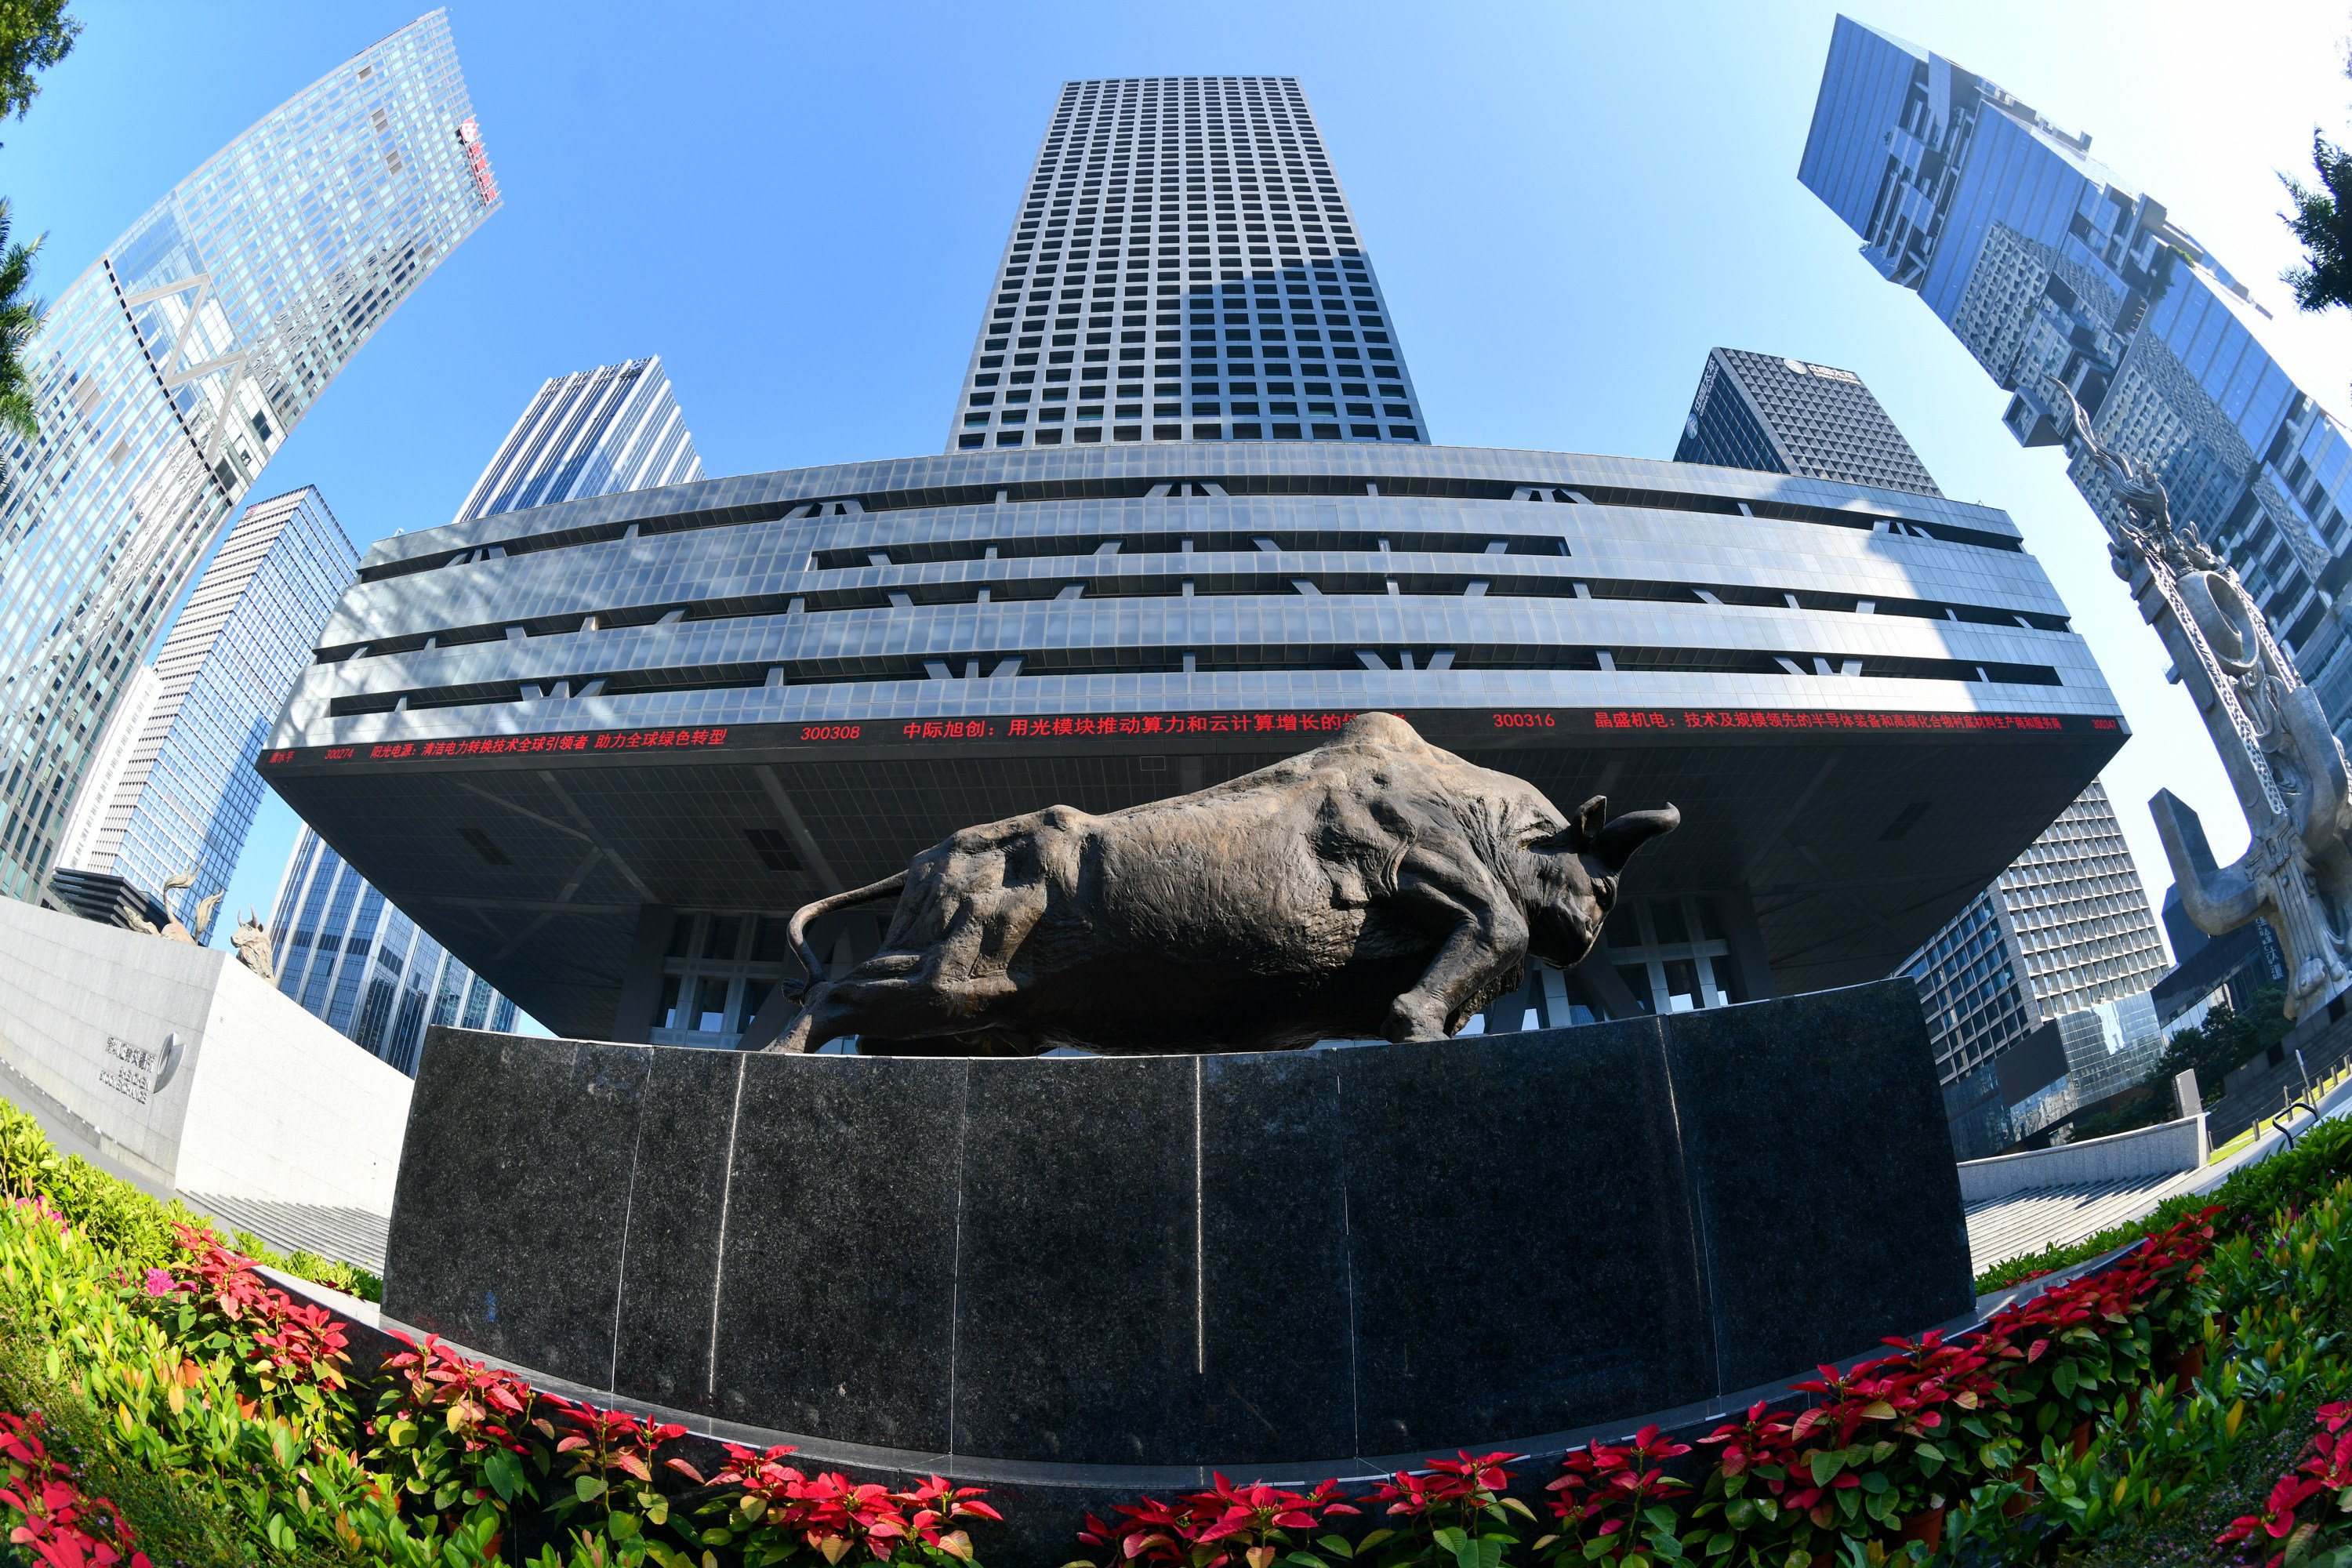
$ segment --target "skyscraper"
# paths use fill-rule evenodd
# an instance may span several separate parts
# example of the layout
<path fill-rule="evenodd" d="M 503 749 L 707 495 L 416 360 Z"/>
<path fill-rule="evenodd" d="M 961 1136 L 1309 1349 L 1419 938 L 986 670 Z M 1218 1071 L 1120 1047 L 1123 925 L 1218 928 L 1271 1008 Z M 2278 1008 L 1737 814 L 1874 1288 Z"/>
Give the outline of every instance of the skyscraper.
<path fill-rule="evenodd" d="M 279 990 L 308 1010 L 404 1073 L 415 1076 L 424 1028 L 432 1024 L 509 1031 L 515 1019 L 517 1006 L 415 926 L 306 826 L 299 836 L 268 920 Z"/>
<path fill-rule="evenodd" d="M 122 769 L 96 814 L 96 831 L 73 862 L 77 868 L 117 874 L 151 895 L 175 874 L 194 870 L 194 885 L 165 900 L 202 942 L 210 929 L 194 912 L 205 898 L 226 889 L 259 803 L 262 786 L 255 766 L 268 723 L 355 571 L 358 554 L 316 488 L 306 487 L 249 506 L 229 531 L 159 652 L 156 695 Z M 94 768 L 84 798 L 96 797 L 103 770 Z"/>
<path fill-rule="evenodd" d="M 1295 78 L 1235 76 L 1092 79 L 1063 85 L 1005 250 L 949 435 L 949 451 L 1111 442 L 1318 439 L 1423 443 L 1425 425 L 1376 277 L 1312 114 Z"/>
<path fill-rule="evenodd" d="M 58 295 L 26 352 L 42 429 L 37 441 L 11 440 L 5 454 L 14 481 L 0 512 L 0 895 L 36 898 L 54 858 L 58 835 L 121 690 L 237 500 L 325 386 L 391 312 L 499 203 L 444 16 L 436 10 L 360 53 L 263 118 L 173 189 Z"/>
<path fill-rule="evenodd" d="M 1674 460 L 1795 474 L 1924 495 L 1941 494 L 1910 446 L 1856 374 L 1799 360 L 1718 347 L 1710 352 Z"/>
<path fill-rule="evenodd" d="M 546 380 L 457 512 L 457 522 L 590 496 L 688 482 L 702 477 L 701 463 L 658 355 Z"/>
<path fill-rule="evenodd" d="M 1702 1007 L 1885 976 L 2065 808 L 2125 737 L 2111 698 L 2048 577 L 1997 509 L 1840 479 L 1576 454 L 1433 447 L 1381 402 L 1359 436 L 1343 399 L 1403 368 L 1394 331 L 1294 84 L 1274 78 L 1073 83 L 1057 94 L 1045 164 L 1014 226 L 1019 298 L 986 302 L 968 395 L 991 395 L 943 454 L 729 477 L 467 519 L 378 541 L 289 700 L 262 763 L 275 788 L 448 947 L 562 1033 L 703 1046 L 741 1044 L 793 963 L 778 917 L 806 900 L 886 876 L 953 829 L 1060 803 L 1097 812 L 1213 784 L 1311 747 L 1370 708 L 1403 713 L 1432 742 L 1531 781 L 1559 802 L 1677 803 L 1686 826 L 1650 851 L 1595 960 L 1489 1006 L 1491 1029 Z M 1118 389 L 1197 364 L 1221 411 L 1160 428 L 1139 413 L 1123 449 Z M 811 941 L 836 962 L 874 952 L 880 921 L 863 909 L 824 918 Z M 1097 269 L 1114 216 L 1132 268 Z"/>
<path fill-rule="evenodd" d="M 2267 312 L 2163 206 L 2089 156 L 2090 137 L 2067 132 L 2000 87 L 1943 58 L 1841 16 L 1835 26 L 1799 177 L 1864 239 L 1863 255 L 1887 280 L 1915 290 L 2011 397 L 2003 420 L 2018 440 L 2031 447 L 2061 440 L 2053 376 L 2080 398 L 2105 447 L 2147 465 L 2169 489 L 2173 511 L 2234 563 L 2344 736 L 2352 734 L 2352 640 L 2331 600 L 2352 576 L 2352 444 L 2343 427 L 2299 389 L 2260 343 Z M 2104 477 L 2074 440 L 2070 478 L 2110 526 L 2123 520 Z"/>

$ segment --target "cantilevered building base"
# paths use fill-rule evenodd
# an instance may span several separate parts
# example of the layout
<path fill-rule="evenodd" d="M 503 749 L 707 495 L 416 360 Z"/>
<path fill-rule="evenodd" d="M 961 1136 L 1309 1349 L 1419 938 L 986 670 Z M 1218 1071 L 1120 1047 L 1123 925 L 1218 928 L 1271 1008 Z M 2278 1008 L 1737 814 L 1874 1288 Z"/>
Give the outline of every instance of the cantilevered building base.
<path fill-rule="evenodd" d="M 1400 711 L 1436 743 L 1534 782 L 1566 809 L 1594 793 L 1629 807 L 1677 803 L 1686 826 L 1645 852 L 1640 893 L 1612 921 L 1605 952 L 1526 999 L 1545 1023 L 1735 1001 L 1884 976 L 2004 869 L 2084 788 L 2126 737 L 2113 700 L 2046 578 L 2002 513 L 1937 498 L 1691 465 L 1542 453 L 1315 444 L 979 453 L 750 476 L 570 502 L 380 541 L 278 724 L 264 773 L 333 846 L 457 955 L 562 1034 L 720 1044 L 789 967 L 780 918 L 808 899 L 882 878 L 956 827 L 1060 803 L 1097 812 L 1231 777 L 1310 745 L 1357 710 Z M 848 915 L 820 939 L 844 957 L 871 944 L 887 908 Z"/>

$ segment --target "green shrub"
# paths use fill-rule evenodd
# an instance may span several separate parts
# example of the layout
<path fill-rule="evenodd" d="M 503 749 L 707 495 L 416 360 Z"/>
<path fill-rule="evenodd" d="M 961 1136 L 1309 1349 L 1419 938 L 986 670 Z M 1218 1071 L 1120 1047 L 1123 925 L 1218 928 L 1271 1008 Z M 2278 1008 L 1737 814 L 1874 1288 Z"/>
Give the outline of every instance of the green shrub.
<path fill-rule="evenodd" d="M 41 1197 L 100 1247 L 141 1268 L 164 1267 L 180 1255 L 173 1226 L 191 1224 L 218 1233 L 212 1222 L 175 1200 L 165 1203 L 79 1158 L 58 1155 L 34 1116 L 0 1099 L 0 1195 L 24 1198 Z M 234 1237 L 238 1249 L 257 1262 L 371 1301 L 381 1300 L 381 1279 L 363 1268 L 301 1251 L 283 1256 L 247 1232 L 236 1231 Z"/>

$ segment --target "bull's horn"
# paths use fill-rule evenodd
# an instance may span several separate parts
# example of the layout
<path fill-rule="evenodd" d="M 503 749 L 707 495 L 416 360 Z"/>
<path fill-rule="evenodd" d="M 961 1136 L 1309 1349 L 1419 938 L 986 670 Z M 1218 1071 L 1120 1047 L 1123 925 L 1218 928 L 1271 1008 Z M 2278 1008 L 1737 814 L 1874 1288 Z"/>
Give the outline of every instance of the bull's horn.
<path fill-rule="evenodd" d="M 1611 873 L 1620 871 L 1634 851 L 1649 839 L 1675 829 L 1682 823 L 1678 808 L 1670 804 L 1663 808 L 1630 813 L 1609 821 L 1596 837 L 1591 852 Z"/>

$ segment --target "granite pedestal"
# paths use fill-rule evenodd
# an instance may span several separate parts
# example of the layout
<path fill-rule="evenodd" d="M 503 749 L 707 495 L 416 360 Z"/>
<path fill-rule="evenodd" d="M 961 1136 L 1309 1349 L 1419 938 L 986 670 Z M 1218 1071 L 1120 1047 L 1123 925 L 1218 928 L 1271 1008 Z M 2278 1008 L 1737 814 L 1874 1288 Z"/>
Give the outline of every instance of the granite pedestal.
<path fill-rule="evenodd" d="M 1238 1477 L 1362 1473 L 1369 1457 L 1501 1447 L 1751 1387 L 1966 1312 L 1973 1297 L 1959 1192 L 1915 988 L 1904 980 L 1718 1010 L 1444 1043 L 1192 1058 L 984 1059 L 750 1055 L 433 1030 L 424 1051 L 390 1234 L 384 1311 L 478 1351 L 614 1396 L 804 1437 L 811 1455 L 993 1479 L 1223 1469 Z"/>

